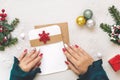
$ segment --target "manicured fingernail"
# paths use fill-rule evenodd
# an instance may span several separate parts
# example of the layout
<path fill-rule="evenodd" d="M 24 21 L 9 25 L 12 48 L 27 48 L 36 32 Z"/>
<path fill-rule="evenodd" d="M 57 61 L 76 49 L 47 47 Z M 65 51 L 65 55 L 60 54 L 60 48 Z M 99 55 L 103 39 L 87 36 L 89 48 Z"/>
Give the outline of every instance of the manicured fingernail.
<path fill-rule="evenodd" d="M 40 49 L 38 49 L 38 53 L 40 53 Z"/>
<path fill-rule="evenodd" d="M 36 48 L 32 48 L 32 51 L 30 51 L 34 53 L 36 50 Z"/>
<path fill-rule="evenodd" d="M 68 47 L 68 45 L 66 44 L 63 45 L 66 47 Z"/>
<path fill-rule="evenodd" d="M 77 48 L 80 46 L 76 45 L 74 46 Z"/>
<path fill-rule="evenodd" d="M 26 54 L 27 50 L 27 49 L 25 49 L 24 51 Z"/>
<path fill-rule="evenodd" d="M 37 50 L 40 51 L 40 50 L 41 49 Z"/>
<path fill-rule="evenodd" d="M 69 62 L 67 61 L 64 62 L 68 65 L 69 65 Z"/>
<path fill-rule="evenodd" d="M 74 45 L 70 45 L 70 48 L 74 47 L 72 46 Z"/>
<path fill-rule="evenodd" d="M 42 53 L 38 56 L 42 57 L 44 55 Z"/>
<path fill-rule="evenodd" d="M 34 51 L 37 49 L 35 48 L 31 49 Z"/>
<path fill-rule="evenodd" d="M 62 48 L 63 52 L 66 52 L 66 48 Z"/>

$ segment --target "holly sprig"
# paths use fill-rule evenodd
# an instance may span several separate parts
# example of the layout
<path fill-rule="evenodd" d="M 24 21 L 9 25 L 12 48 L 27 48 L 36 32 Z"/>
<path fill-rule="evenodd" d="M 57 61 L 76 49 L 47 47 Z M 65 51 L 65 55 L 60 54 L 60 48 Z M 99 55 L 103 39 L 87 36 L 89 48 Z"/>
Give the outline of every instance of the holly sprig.
<path fill-rule="evenodd" d="M 110 25 L 105 23 L 101 23 L 100 26 L 100 27 L 103 31 L 108 33 L 109 36 L 111 41 L 116 44 L 120 45 L 120 13 L 117 8 L 113 5 L 114 6 L 109 7 L 108 12 L 109 10 L 109 12 L 113 18 L 113 19 L 115 22 L 115 24 L 114 25 Z"/>
<path fill-rule="evenodd" d="M 9 46 L 8 47 L 17 43 L 18 41 L 18 39 L 16 38 L 12 38 L 11 32 L 15 29 L 19 22 L 19 19 L 16 18 L 9 24 L 6 18 L 7 18 L 7 14 L 5 13 L 5 9 L 2 9 L 1 12 L 3 13 L 0 13 L 0 51 L 4 51 L 5 49 L 5 47 Z"/>

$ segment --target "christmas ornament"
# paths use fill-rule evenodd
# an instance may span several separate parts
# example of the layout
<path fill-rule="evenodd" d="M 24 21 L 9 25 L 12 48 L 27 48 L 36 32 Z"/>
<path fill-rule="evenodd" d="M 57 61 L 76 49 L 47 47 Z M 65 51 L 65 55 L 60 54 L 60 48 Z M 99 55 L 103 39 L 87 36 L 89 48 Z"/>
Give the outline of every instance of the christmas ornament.
<path fill-rule="evenodd" d="M 93 14 L 92 10 L 88 9 L 86 9 L 83 14 L 84 16 L 87 20 L 92 18 Z"/>
<path fill-rule="evenodd" d="M 82 26 L 86 24 L 87 27 L 92 28 L 95 26 L 95 21 L 92 19 L 91 19 L 93 15 L 93 14 L 92 10 L 88 9 L 86 9 L 83 14 L 85 16 L 81 16 L 77 17 L 76 22 L 79 26 Z"/>
<path fill-rule="evenodd" d="M 47 33 L 44 31 L 43 30 L 42 34 L 39 34 L 40 38 L 40 39 L 38 40 L 43 41 L 44 44 L 46 44 L 46 42 L 50 40 L 49 33 Z"/>
<path fill-rule="evenodd" d="M 101 53 L 97 53 L 97 57 L 100 59 L 102 59 L 102 54 Z"/>
<path fill-rule="evenodd" d="M 77 16 L 76 23 L 81 26 L 85 25 L 86 21 L 85 17 L 83 16 L 79 16 L 78 18 Z"/>
<path fill-rule="evenodd" d="M 113 6 L 108 9 L 109 11 L 109 12 L 114 19 L 114 21 L 117 23 L 114 25 L 110 25 L 102 23 L 100 24 L 100 28 L 104 30 L 103 31 L 107 32 L 110 38 L 110 40 L 116 44 L 120 45 L 120 12 L 114 7 L 116 6 Z"/>
<path fill-rule="evenodd" d="M 111 66 L 116 73 L 119 69 L 120 71 L 120 54 L 117 55 L 108 61 Z"/>
<path fill-rule="evenodd" d="M 93 19 L 89 19 L 88 21 L 87 19 L 86 25 L 87 27 L 92 28 L 95 26 L 95 21 Z"/>
<path fill-rule="evenodd" d="M 12 24 L 9 24 L 6 18 L 7 18 L 7 14 L 5 13 L 5 9 L 2 9 L 1 12 L 3 13 L 0 13 L 0 51 L 4 51 L 5 47 L 9 46 L 16 43 L 17 42 L 17 38 L 13 38 L 11 37 L 11 33 L 15 28 L 19 22 L 19 20 L 17 18 L 10 23 Z"/>
<path fill-rule="evenodd" d="M 25 38 L 25 34 L 23 33 L 20 34 L 21 39 L 24 39 Z"/>

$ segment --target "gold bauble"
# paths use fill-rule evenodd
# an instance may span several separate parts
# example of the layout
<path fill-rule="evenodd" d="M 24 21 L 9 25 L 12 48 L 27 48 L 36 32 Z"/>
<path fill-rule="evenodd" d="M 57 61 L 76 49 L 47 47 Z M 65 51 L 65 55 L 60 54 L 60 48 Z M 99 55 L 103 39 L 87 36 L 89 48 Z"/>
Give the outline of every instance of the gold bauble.
<path fill-rule="evenodd" d="M 86 21 L 85 17 L 83 16 L 79 16 L 78 18 L 77 16 L 76 23 L 80 26 L 81 26 L 85 25 Z"/>

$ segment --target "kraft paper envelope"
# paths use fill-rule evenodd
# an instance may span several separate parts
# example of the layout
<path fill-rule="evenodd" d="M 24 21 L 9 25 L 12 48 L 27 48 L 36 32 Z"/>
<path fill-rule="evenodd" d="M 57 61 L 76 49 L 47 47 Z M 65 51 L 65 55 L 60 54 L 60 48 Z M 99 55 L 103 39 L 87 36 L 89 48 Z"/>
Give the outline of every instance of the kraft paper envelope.
<path fill-rule="evenodd" d="M 60 27 L 61 31 L 61 33 L 63 40 L 64 43 L 69 44 L 69 36 L 68 27 L 68 23 L 66 22 L 62 22 L 64 23 L 59 23 L 51 24 L 39 25 L 35 26 L 35 30 L 36 29 L 44 27 L 48 27 L 54 25 L 58 25 Z"/>

